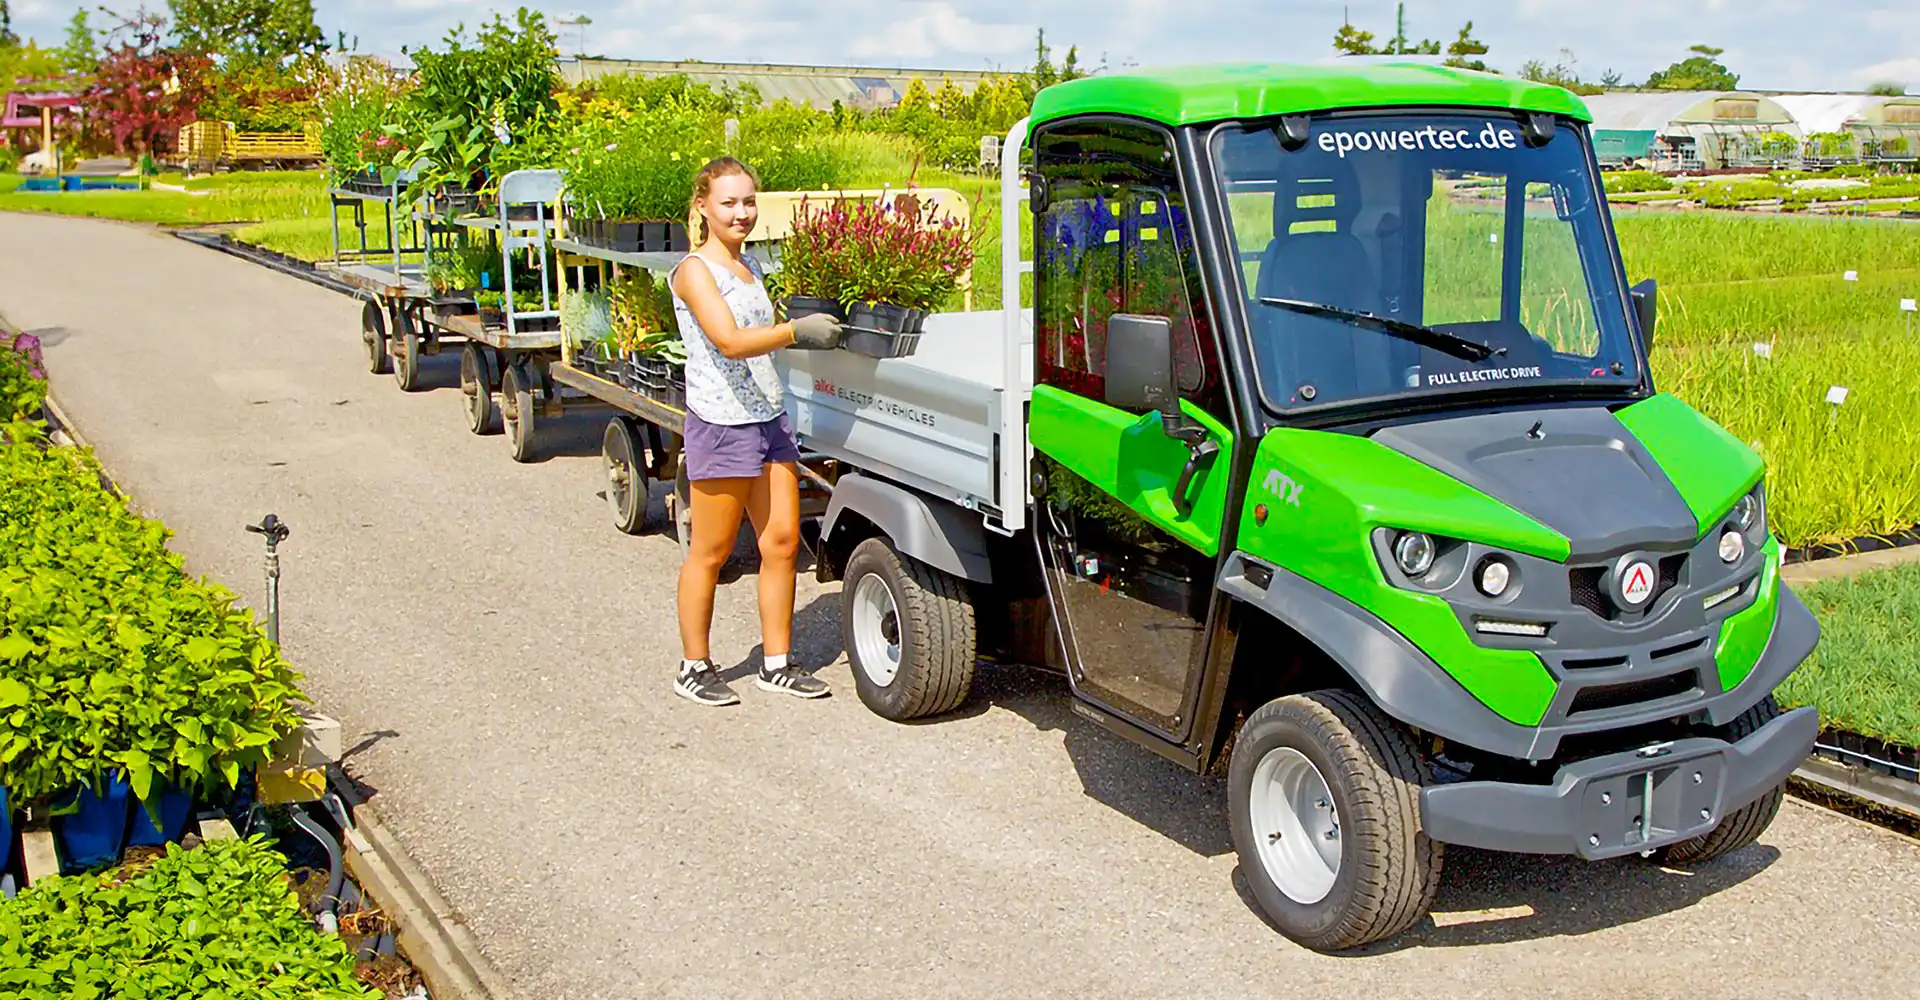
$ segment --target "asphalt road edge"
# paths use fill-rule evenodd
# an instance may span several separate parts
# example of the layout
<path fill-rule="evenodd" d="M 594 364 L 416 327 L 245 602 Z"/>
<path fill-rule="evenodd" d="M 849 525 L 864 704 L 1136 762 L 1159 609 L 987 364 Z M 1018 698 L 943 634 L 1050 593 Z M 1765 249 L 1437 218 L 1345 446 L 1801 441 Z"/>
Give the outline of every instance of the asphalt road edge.
<path fill-rule="evenodd" d="M 345 867 L 365 892 L 394 923 L 397 938 L 406 958 L 422 976 L 432 1000 L 511 1000 L 515 996 L 505 978 L 489 960 L 461 916 L 439 893 L 426 873 L 378 818 L 378 808 L 358 796 L 336 765 L 329 768 L 329 784 L 348 805 L 352 825 L 345 830 L 341 845 Z M 50 391 L 45 404 L 55 442 L 92 449 Z M 109 485 L 123 498 L 128 495 L 109 479 Z M 11 325 L 0 319 L 0 331 L 12 332 Z"/>

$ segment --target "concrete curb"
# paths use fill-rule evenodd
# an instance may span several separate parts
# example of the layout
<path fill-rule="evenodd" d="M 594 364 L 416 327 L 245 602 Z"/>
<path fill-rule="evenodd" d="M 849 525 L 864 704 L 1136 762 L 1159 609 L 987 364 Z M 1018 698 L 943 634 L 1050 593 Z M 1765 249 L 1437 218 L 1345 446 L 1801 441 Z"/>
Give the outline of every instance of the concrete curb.
<path fill-rule="evenodd" d="M 502 974 L 486 959 L 480 945 L 457 912 L 440 895 L 423 869 L 408 856 L 396 837 L 379 821 L 376 807 L 356 798 L 341 780 L 337 764 L 329 768 L 330 784 L 348 806 L 352 825 L 343 831 L 342 845 L 345 867 L 379 909 L 393 921 L 400 948 L 425 981 L 433 1000 L 512 1000 L 515 996 Z M 45 407 L 55 426 L 53 437 L 82 448 L 92 448 L 49 391 Z M 118 495 L 128 495 L 109 481 Z M 1 319 L 0 331 L 11 328 Z"/>
<path fill-rule="evenodd" d="M 1781 577 L 1788 585 L 1798 586 L 1818 581 L 1838 578 L 1876 570 L 1880 570 L 1920 561 L 1920 545 L 1909 545 L 1892 548 L 1790 564 L 1782 568 Z"/>
<path fill-rule="evenodd" d="M 400 948 L 424 980 L 433 1000 L 509 1000 L 514 994 L 505 979 L 488 960 L 464 920 L 434 888 L 429 877 L 401 848 L 396 837 L 380 822 L 375 807 L 348 799 L 348 790 L 335 787 L 350 804 L 352 825 L 343 832 L 342 845 L 346 870 L 394 923 Z"/>

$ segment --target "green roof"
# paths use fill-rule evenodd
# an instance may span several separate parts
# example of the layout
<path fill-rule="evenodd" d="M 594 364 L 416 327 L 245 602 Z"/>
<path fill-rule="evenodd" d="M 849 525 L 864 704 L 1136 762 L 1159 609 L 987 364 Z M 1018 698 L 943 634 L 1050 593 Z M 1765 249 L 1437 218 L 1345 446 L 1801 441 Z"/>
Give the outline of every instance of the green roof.
<path fill-rule="evenodd" d="M 1584 103 L 1564 88 L 1474 71 L 1415 63 L 1366 62 L 1354 65 L 1214 64 L 1096 75 L 1050 86 L 1036 95 L 1031 118 L 1034 124 L 1072 115 L 1091 113 L 1127 114 L 1177 126 L 1229 119 L 1242 119 L 1340 109 L 1393 108 L 1412 106 L 1463 106 L 1548 112 L 1592 121 Z"/>

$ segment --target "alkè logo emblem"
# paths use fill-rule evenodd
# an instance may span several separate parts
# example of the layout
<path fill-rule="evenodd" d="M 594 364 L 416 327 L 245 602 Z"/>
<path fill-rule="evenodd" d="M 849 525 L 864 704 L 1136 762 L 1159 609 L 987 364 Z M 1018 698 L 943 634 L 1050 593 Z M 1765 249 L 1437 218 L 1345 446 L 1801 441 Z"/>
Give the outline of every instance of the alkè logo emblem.
<path fill-rule="evenodd" d="M 1626 566 L 1621 577 L 1620 591 L 1622 599 L 1628 606 L 1636 608 L 1646 603 L 1653 591 L 1655 578 L 1653 567 L 1647 561 L 1635 561 Z"/>

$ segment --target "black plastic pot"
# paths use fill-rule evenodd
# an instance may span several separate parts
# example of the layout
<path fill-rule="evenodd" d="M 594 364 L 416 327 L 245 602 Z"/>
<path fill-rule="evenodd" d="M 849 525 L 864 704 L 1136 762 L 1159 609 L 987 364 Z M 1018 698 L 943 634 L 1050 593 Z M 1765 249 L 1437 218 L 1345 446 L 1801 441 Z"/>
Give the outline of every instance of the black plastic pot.
<path fill-rule="evenodd" d="M 848 351 L 865 356 L 882 359 L 911 356 L 917 349 L 925 316 L 921 311 L 888 303 L 863 303 L 854 303 L 848 310 L 843 346 Z"/>
<path fill-rule="evenodd" d="M 638 223 L 637 247 L 635 252 L 665 252 L 687 250 L 690 245 L 684 224 L 661 221 L 648 221 Z"/>
<path fill-rule="evenodd" d="M 667 378 L 667 388 L 663 402 L 667 405 L 682 410 L 686 409 L 686 388 L 684 367 L 678 366 L 671 366 Z"/>
<path fill-rule="evenodd" d="M 837 300 L 804 296 L 788 296 L 785 301 L 788 320 L 796 320 L 809 315 L 825 314 L 833 316 L 844 324 L 847 320 L 847 310 L 845 305 Z"/>

